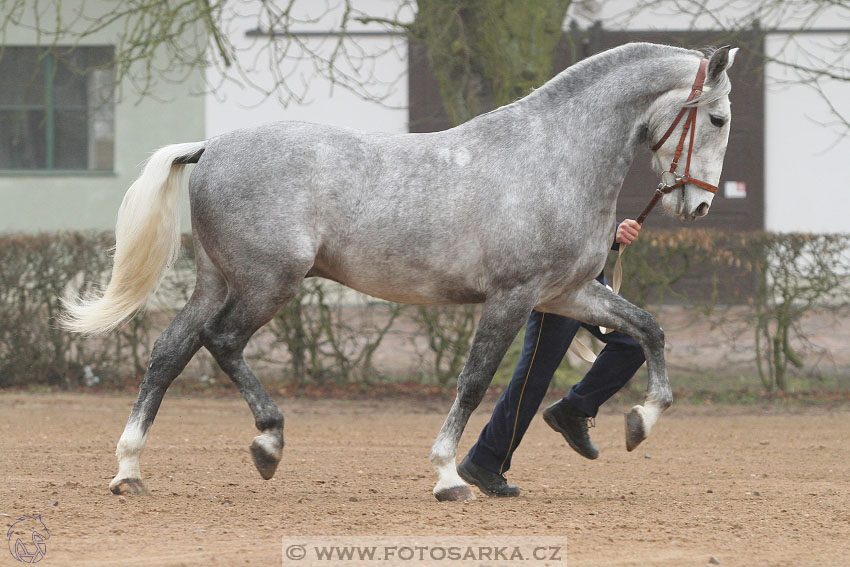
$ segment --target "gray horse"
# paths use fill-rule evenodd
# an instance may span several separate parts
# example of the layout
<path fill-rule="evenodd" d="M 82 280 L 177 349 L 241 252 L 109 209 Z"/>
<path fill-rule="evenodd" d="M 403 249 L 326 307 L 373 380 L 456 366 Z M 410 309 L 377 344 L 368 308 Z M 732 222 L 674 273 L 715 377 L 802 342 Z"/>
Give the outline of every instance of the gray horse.
<path fill-rule="evenodd" d="M 649 376 L 646 401 L 627 415 L 627 446 L 631 449 L 644 439 L 672 397 L 664 363 L 664 334 L 654 318 L 593 280 L 603 267 L 615 226 L 615 205 L 624 178 L 639 146 L 658 141 L 684 105 L 704 55 L 700 52 L 653 44 L 630 44 L 601 53 L 572 66 L 524 98 L 447 131 L 423 134 L 368 134 L 327 126 L 289 122 L 236 131 L 203 142 L 171 145 L 155 152 L 125 197 L 118 214 L 114 263 L 110 282 L 101 294 L 69 302 L 64 326 L 90 335 L 115 329 L 143 305 L 179 252 L 178 204 L 184 164 L 197 163 L 189 180 L 192 226 L 197 262 L 197 283 L 193 295 L 156 342 L 138 396 L 116 450 L 120 469 L 109 485 L 113 493 L 144 493 L 138 460 L 165 391 L 202 345 L 211 353 L 248 401 L 260 433 L 250 446 L 254 463 L 264 479 L 273 477 L 283 450 L 283 414 L 243 360 L 243 350 L 250 337 L 296 294 L 304 277 L 325 277 L 380 299 L 411 304 L 483 303 L 483 312 L 465 365 L 458 379 L 457 396 L 429 455 L 439 477 L 433 494 L 440 500 L 466 500 L 473 495 L 454 470 L 457 445 L 472 411 L 478 406 L 506 350 L 534 308 L 622 331 L 638 339 L 646 354 Z M 710 53 L 704 92 L 689 104 L 697 108 L 691 174 L 717 185 L 728 138 L 730 113 L 728 75 L 735 51 L 724 47 Z M 707 213 L 714 194 L 687 182 L 663 197 L 663 207 L 687 222 Z M 655 152 L 654 166 L 660 173 L 675 153 L 676 133 Z"/>

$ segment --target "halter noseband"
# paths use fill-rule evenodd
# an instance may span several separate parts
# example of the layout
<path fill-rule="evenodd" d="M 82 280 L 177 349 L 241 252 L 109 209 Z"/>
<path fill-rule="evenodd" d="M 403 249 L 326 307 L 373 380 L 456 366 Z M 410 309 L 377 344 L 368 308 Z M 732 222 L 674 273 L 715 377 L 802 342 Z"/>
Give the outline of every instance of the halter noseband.
<path fill-rule="evenodd" d="M 718 188 L 704 181 L 692 178 L 689 174 L 695 134 L 697 107 L 691 107 L 683 106 L 671 125 L 661 138 L 652 148 L 653 152 L 657 151 L 667 140 L 681 120 L 687 114 L 679 141 L 670 168 L 662 174 L 660 182 L 651 201 L 637 219 L 638 223 L 642 224 L 662 196 L 687 183 L 695 185 L 716 195 Z M 702 93 L 708 63 L 708 59 L 702 59 L 691 92 L 686 101 L 685 106 Z M 690 137 L 684 174 L 680 176 L 675 173 L 683 150 L 685 141 L 690 132 Z"/>

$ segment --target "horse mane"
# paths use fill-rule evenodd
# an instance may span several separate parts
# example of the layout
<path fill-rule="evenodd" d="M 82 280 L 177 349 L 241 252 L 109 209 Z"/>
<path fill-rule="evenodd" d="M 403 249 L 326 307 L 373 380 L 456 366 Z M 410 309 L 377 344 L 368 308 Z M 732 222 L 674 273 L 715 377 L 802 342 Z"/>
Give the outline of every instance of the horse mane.
<path fill-rule="evenodd" d="M 606 50 L 578 62 L 568 67 L 546 83 L 518 102 L 541 97 L 548 99 L 557 97 L 570 96 L 583 90 L 615 68 L 627 67 L 648 59 L 655 59 L 663 57 L 674 57 L 678 55 L 688 55 L 699 58 L 709 57 L 717 49 L 710 47 L 699 50 L 693 50 L 673 46 L 641 42 L 632 42 Z M 724 72 L 718 81 L 712 84 L 707 84 L 703 93 L 688 105 L 690 106 L 701 106 L 709 104 L 729 94 L 732 87 L 728 77 Z M 690 87 L 694 76 L 689 76 L 682 82 L 682 87 Z"/>

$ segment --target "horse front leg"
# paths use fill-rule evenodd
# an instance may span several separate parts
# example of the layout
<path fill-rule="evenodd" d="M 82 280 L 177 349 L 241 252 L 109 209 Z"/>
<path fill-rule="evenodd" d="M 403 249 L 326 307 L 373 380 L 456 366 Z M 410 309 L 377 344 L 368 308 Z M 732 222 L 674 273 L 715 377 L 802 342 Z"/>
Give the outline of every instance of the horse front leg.
<path fill-rule="evenodd" d="M 647 363 L 649 377 L 644 406 L 636 405 L 626 414 L 626 449 L 631 452 L 647 437 L 660 416 L 672 403 L 672 393 L 666 369 L 664 354 L 665 333 L 650 313 L 633 305 L 598 282 L 593 281 L 579 290 L 537 306 L 537 310 L 552 312 L 573 318 L 586 323 L 616 329 L 633 337 L 643 348 Z"/>
<path fill-rule="evenodd" d="M 431 450 L 430 459 L 438 475 L 438 481 L 433 492 L 438 501 L 465 501 L 474 498 L 471 489 L 459 476 L 456 469 L 456 454 L 458 444 L 470 416 L 480 403 L 503 357 L 519 330 L 527 319 L 534 303 L 533 294 L 525 290 L 514 290 L 488 298 L 476 331 L 466 363 L 458 379 L 457 396 Z"/>

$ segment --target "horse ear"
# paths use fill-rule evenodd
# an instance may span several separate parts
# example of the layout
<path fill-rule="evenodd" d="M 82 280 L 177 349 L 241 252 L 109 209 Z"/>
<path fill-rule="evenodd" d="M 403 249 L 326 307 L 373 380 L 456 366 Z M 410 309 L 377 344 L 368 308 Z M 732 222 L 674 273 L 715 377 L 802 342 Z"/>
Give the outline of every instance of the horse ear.
<path fill-rule="evenodd" d="M 718 49 L 712 54 L 708 64 L 707 77 L 707 82 L 713 82 L 717 81 L 721 74 L 731 67 L 738 49 L 731 50 L 730 46 L 725 46 Z"/>
<path fill-rule="evenodd" d="M 736 56 L 739 50 L 740 49 L 736 47 L 729 50 L 729 60 L 727 65 L 726 66 L 726 70 L 728 71 L 732 66 L 734 62 Z"/>

